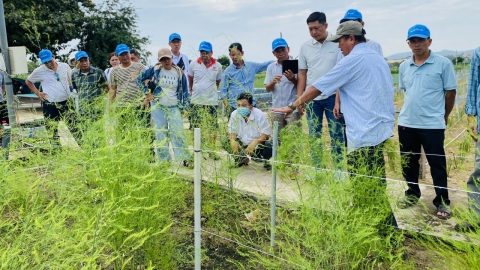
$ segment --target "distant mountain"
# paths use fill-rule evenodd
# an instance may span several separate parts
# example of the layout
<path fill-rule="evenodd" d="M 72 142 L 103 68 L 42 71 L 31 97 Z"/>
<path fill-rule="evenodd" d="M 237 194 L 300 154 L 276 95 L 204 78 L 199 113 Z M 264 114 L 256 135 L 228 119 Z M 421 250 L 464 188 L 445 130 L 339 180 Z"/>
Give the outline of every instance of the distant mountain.
<path fill-rule="evenodd" d="M 444 56 L 449 56 L 460 55 L 465 53 L 468 54 L 472 54 L 474 50 L 461 51 L 443 50 L 439 52 L 434 52 L 437 54 Z M 398 53 L 387 57 L 387 60 L 394 60 L 403 59 L 411 56 L 413 54 L 410 52 L 404 52 L 402 53 Z"/>

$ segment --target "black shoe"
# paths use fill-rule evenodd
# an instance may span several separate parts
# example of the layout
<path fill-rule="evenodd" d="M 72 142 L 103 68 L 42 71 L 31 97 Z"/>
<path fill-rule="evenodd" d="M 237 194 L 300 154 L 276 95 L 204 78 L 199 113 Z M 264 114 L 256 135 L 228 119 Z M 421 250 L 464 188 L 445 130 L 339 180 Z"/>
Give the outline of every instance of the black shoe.
<path fill-rule="evenodd" d="M 474 232 L 479 228 L 480 224 L 480 223 L 474 224 L 467 222 L 463 222 L 465 223 L 460 223 L 455 225 L 455 230 L 458 232 Z"/>
<path fill-rule="evenodd" d="M 268 171 L 270 171 L 272 168 L 271 164 L 267 163 L 264 163 L 263 167 Z"/>

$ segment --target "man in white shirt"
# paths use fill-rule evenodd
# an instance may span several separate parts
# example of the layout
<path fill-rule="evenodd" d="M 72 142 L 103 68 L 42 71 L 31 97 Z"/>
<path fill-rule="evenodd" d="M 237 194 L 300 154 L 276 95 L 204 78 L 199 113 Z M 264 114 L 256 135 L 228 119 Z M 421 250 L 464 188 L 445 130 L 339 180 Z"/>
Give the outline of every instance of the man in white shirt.
<path fill-rule="evenodd" d="M 174 64 L 179 67 L 183 70 L 185 74 L 187 74 L 189 70 L 189 61 L 188 57 L 184 54 L 180 52 L 182 41 L 181 36 L 177 33 L 172 33 L 169 37 L 169 45 L 171 48 L 173 64 Z M 187 82 L 188 84 L 188 79 Z"/>
<path fill-rule="evenodd" d="M 191 97 L 191 118 L 190 116 L 191 128 L 200 127 L 201 123 L 213 123 L 213 127 L 218 128 L 217 116 L 218 98 L 218 92 L 217 88 L 220 82 L 222 75 L 222 65 L 212 57 L 213 53 L 213 49 L 211 43 L 204 41 L 199 46 L 200 57 L 195 61 L 193 61 L 189 67 L 188 73 L 189 89 Z"/>
<path fill-rule="evenodd" d="M 258 158 L 264 160 L 264 167 L 268 170 L 272 168 L 268 162 L 272 155 L 272 144 L 268 140 L 271 133 L 271 129 L 270 122 L 262 111 L 254 107 L 253 106 L 253 97 L 251 93 L 246 92 L 239 94 L 237 101 L 237 109 L 233 111 L 229 120 L 228 127 L 229 136 L 228 141 L 223 141 L 223 146 L 229 153 L 233 154 L 236 165 L 240 167 L 249 163 L 249 159 L 248 156 Z"/>
<path fill-rule="evenodd" d="M 68 109 L 67 102 L 71 92 L 71 85 L 70 78 L 72 71 L 68 64 L 57 62 L 51 51 L 46 49 L 44 49 L 39 52 L 39 57 L 41 61 L 42 65 L 34 70 L 28 77 L 26 81 L 27 86 L 39 97 L 42 102 L 42 105 L 44 117 L 48 122 L 47 127 L 53 129 L 53 136 L 54 144 L 60 145 L 59 143 L 58 130 L 58 121 L 68 117 Z M 41 82 L 41 93 L 33 84 L 37 82 Z M 68 119 L 65 119 L 67 123 L 68 125 L 69 123 Z"/>
<path fill-rule="evenodd" d="M 264 83 L 267 92 L 272 92 L 272 107 L 283 107 L 296 100 L 297 88 L 296 89 L 297 81 L 297 76 L 290 70 L 283 71 L 283 61 L 293 58 L 289 55 L 290 49 L 286 41 L 282 38 L 277 38 L 272 43 L 272 53 L 277 59 L 277 61 L 272 63 L 268 66 Z M 300 114 L 296 111 L 286 117 L 281 113 L 273 113 L 273 121 L 277 121 L 279 123 L 278 130 L 279 133 L 287 124 L 290 124 L 300 119 Z"/>
<path fill-rule="evenodd" d="M 304 43 L 300 49 L 299 60 L 298 64 L 299 68 L 297 88 L 297 97 L 300 97 L 308 87 L 331 70 L 336 64 L 337 55 L 340 51 L 337 44 L 326 39 L 332 35 L 327 32 L 328 25 L 325 14 L 321 12 L 313 12 L 307 19 L 308 26 L 312 39 Z M 322 156 L 323 148 L 320 142 L 322 130 L 323 118 L 324 112 L 328 122 L 329 132 L 331 139 L 331 151 L 335 166 L 339 164 L 342 156 L 344 141 L 344 137 L 343 128 L 344 122 L 343 118 L 335 119 L 333 112 L 335 105 L 335 93 L 328 95 L 321 94 L 311 102 L 307 103 L 306 107 L 309 133 L 312 138 L 310 152 L 312 157 L 313 165 L 317 167 L 322 166 Z M 300 107 L 298 112 L 302 113 L 302 107 Z"/>

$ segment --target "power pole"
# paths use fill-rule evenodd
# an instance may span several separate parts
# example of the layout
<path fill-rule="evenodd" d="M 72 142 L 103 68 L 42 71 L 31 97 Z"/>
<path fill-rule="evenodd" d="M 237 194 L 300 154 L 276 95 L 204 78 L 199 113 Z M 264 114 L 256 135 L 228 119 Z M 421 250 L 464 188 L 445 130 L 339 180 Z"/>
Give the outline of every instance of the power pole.
<path fill-rule="evenodd" d="M 16 122 L 14 107 L 13 91 L 13 87 L 10 75 L 11 70 L 10 65 L 7 36 L 6 30 L 6 26 L 4 12 L 4 7 L 3 0 L 0 0 L 0 49 L 3 54 L 5 62 L 6 69 L 6 73 L 4 77 L 5 81 L 6 89 L 6 95 L 9 120 L 10 125 L 14 127 L 16 126 Z"/>

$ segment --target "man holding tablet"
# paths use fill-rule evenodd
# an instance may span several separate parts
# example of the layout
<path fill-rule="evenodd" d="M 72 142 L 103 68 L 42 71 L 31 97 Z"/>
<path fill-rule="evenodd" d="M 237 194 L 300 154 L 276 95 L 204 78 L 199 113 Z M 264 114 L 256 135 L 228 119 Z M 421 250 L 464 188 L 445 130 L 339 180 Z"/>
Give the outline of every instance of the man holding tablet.
<path fill-rule="evenodd" d="M 282 38 L 277 38 L 272 43 L 272 53 L 277 59 L 277 61 L 270 64 L 267 68 L 265 80 L 264 84 L 267 92 L 272 92 L 272 107 L 277 108 L 286 106 L 290 103 L 296 100 L 297 87 L 296 89 L 297 81 L 297 76 L 289 69 L 285 70 L 286 68 L 282 66 L 285 62 L 292 58 L 289 54 L 290 50 L 286 41 Z M 278 127 L 279 132 L 288 124 L 290 124 L 300 119 L 300 115 L 296 109 L 294 112 L 286 117 L 284 113 L 273 113 L 273 121 L 278 121 L 279 125 Z"/>

